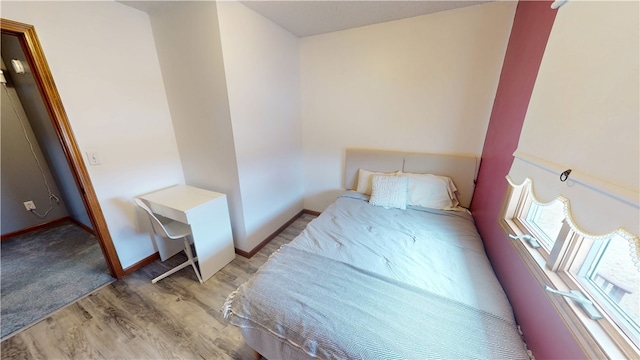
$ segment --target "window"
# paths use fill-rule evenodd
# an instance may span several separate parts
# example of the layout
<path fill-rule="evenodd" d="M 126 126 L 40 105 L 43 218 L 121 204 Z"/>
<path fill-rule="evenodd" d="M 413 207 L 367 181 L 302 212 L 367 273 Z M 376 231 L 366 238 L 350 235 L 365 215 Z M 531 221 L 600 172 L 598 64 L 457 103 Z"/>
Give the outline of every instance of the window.
<path fill-rule="evenodd" d="M 585 246 L 589 248 L 588 252 L 583 261 L 578 263 L 569 270 L 585 288 L 588 293 L 599 300 L 598 302 L 606 304 L 604 308 L 610 312 L 613 319 L 635 339 L 637 345 L 640 332 L 640 283 L 639 278 L 640 270 L 636 265 L 630 250 L 629 241 L 618 234 L 615 234 L 606 239 L 598 241 L 589 241 L 585 239 Z"/>
<path fill-rule="evenodd" d="M 530 229 L 530 232 L 534 233 L 544 248 L 548 251 L 550 251 L 561 229 L 564 218 L 563 211 L 563 202 L 557 199 L 547 204 L 539 203 L 532 199 L 530 207 L 528 210 L 524 219 L 524 223 L 528 225 Z"/>
<path fill-rule="evenodd" d="M 620 229 L 610 234 L 599 236 L 582 232 L 570 216 L 570 200 L 560 197 L 549 203 L 541 203 L 534 197 L 530 181 L 526 180 L 523 185 L 512 185 L 507 195 L 501 223 L 504 230 L 514 237 L 528 240 L 513 243 L 527 266 L 531 268 L 541 285 L 550 287 L 549 298 L 591 358 L 640 358 L 640 263 L 638 257 L 638 236 Z M 576 301 L 557 292 L 571 296 L 585 299 Z"/>

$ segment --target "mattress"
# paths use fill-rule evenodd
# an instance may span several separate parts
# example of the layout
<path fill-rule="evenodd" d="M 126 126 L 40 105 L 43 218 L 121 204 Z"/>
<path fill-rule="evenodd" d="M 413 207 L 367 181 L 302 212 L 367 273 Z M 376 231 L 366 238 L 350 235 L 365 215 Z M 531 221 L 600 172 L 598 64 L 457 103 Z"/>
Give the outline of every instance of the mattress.
<path fill-rule="evenodd" d="M 491 267 L 471 216 L 464 211 L 447 211 L 413 207 L 406 210 L 387 209 L 370 205 L 366 195 L 348 192 L 336 200 L 295 239 L 272 255 L 271 259 L 247 282 L 230 295 L 223 309 L 224 316 L 233 324 L 241 328 L 248 344 L 268 357 L 320 358 L 324 359 L 367 358 L 403 359 L 412 358 L 494 358 L 529 359 L 526 348 L 517 330 L 511 307 Z"/>

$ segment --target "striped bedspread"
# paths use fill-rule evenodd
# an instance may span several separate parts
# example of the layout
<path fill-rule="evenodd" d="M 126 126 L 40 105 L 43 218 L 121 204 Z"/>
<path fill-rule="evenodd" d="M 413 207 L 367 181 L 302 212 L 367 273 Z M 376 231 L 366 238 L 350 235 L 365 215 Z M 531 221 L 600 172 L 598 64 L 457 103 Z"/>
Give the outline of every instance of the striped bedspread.
<path fill-rule="evenodd" d="M 273 255 L 255 276 L 229 296 L 223 308 L 223 315 L 232 324 L 242 328 L 255 328 L 271 334 L 290 345 L 301 349 L 310 356 L 322 359 L 530 359 L 512 318 L 503 317 L 402 282 L 338 261 L 286 245 Z"/>

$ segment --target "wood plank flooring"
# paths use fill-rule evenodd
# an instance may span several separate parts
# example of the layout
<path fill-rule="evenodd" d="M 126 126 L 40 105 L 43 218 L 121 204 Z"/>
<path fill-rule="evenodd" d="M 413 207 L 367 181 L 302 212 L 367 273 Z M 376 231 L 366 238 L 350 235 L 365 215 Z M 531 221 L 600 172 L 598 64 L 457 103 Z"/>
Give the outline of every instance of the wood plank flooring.
<path fill-rule="evenodd" d="M 297 236 L 315 216 L 304 214 L 250 259 L 239 256 L 203 284 L 199 283 L 190 266 L 152 285 L 151 279 L 187 259 L 181 253 L 163 263 L 159 260 L 124 278 L 111 284 L 55 313 L 42 321 L 2 342 L 0 357 L 4 359 L 225 359 L 253 359 L 253 352 L 244 342 L 239 329 L 228 324 L 221 315 L 220 310 L 227 296 L 250 277 L 267 259 L 271 253 Z"/>

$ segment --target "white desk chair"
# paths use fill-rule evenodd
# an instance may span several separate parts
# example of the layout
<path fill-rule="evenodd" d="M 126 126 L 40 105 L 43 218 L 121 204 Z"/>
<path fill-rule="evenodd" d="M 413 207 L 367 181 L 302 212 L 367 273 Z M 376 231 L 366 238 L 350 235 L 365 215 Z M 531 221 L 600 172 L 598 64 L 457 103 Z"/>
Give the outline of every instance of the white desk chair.
<path fill-rule="evenodd" d="M 151 281 L 154 283 L 190 265 L 192 266 L 200 283 L 203 283 L 201 276 L 195 264 L 196 258 L 193 257 L 190 243 L 187 236 L 191 234 L 191 229 L 189 225 L 176 221 L 171 220 L 167 222 L 163 223 L 159 220 L 143 200 L 134 197 L 136 204 L 147 212 L 150 218 L 154 232 L 160 236 L 174 240 L 179 239 L 183 239 L 184 243 L 184 250 L 187 256 L 188 260 L 174 268 L 155 278 Z"/>

